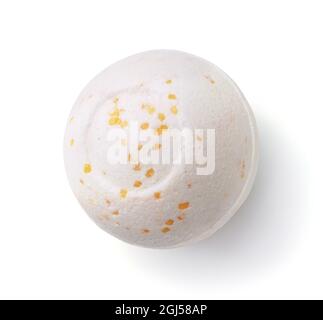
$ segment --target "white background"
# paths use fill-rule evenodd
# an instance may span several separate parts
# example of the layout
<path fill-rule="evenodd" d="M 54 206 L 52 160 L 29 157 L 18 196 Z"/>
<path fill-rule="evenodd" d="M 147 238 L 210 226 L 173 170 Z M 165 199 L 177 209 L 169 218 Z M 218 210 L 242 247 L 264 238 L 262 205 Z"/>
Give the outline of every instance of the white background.
<path fill-rule="evenodd" d="M 4 0 L 0 2 L 0 151 L 0 298 L 81 298 L 124 299 L 167 298 L 218 299 L 241 298 L 252 299 L 323 298 L 323 189 L 322 185 L 323 145 L 323 1 L 259 1 L 202 1 L 146 0 L 84 1 Z M 260 167 L 252 194 L 235 217 L 212 238 L 193 246 L 169 250 L 153 250 L 134 247 L 118 241 L 95 226 L 79 206 L 70 189 L 64 171 L 62 149 L 65 126 L 71 108 L 79 92 L 96 74 L 115 61 L 132 54 L 151 49 L 175 49 L 193 53 L 215 63 L 235 80 L 251 104 L 258 123 L 261 147 Z"/>

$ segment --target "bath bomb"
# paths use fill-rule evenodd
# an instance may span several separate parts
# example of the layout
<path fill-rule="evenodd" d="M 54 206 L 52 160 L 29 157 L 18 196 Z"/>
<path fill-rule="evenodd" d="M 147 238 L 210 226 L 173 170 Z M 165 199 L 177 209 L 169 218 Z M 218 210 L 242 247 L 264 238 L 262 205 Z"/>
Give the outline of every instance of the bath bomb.
<path fill-rule="evenodd" d="M 251 109 L 238 87 L 222 70 L 204 59 L 182 52 L 166 50 L 158 50 L 136 54 L 113 64 L 93 79 L 80 94 L 69 117 L 65 136 L 64 149 L 66 171 L 73 192 L 83 208 L 99 227 L 119 239 L 134 245 L 153 248 L 172 248 L 192 243 L 209 237 L 227 222 L 237 211 L 249 194 L 256 174 L 258 155 L 256 125 Z"/>

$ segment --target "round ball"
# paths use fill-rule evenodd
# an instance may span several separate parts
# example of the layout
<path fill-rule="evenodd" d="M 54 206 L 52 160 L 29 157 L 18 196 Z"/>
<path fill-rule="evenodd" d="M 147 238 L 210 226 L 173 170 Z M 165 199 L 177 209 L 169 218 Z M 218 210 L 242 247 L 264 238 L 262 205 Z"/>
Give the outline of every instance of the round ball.
<path fill-rule="evenodd" d="M 243 203 L 251 189 L 256 173 L 258 154 L 255 120 L 246 100 L 234 82 L 218 67 L 198 57 L 178 51 L 159 50 L 141 53 L 122 60 L 110 66 L 87 85 L 75 103 L 68 121 L 65 138 L 64 150 L 67 175 L 73 191 L 82 206 L 97 225 L 112 235 L 131 244 L 154 248 L 167 248 L 180 246 L 201 240 L 211 235 L 228 221 Z M 167 138 L 173 131 L 182 134 L 177 146 L 171 148 L 170 161 L 161 161 L 166 149 Z M 159 161 L 146 161 L 142 155 L 160 154 Z M 187 156 L 190 147 L 192 157 Z M 121 158 L 125 161 L 112 161 Z"/>

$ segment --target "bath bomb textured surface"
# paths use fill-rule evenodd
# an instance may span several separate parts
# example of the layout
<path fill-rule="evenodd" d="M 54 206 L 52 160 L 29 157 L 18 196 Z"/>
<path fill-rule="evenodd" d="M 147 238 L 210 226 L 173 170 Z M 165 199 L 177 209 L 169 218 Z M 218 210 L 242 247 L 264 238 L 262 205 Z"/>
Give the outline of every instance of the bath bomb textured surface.
<path fill-rule="evenodd" d="M 239 208 L 249 194 L 256 174 L 258 154 L 256 128 L 254 118 L 246 100 L 234 82 L 222 71 L 214 65 L 198 57 L 178 51 L 159 50 L 141 53 L 122 60 L 110 66 L 87 85 L 77 100 L 72 110 L 67 126 L 64 145 L 66 171 L 73 191 L 81 205 L 92 219 L 103 229 L 112 235 L 126 242 L 144 247 L 159 248 L 175 247 L 198 241 L 211 235 L 228 221 Z M 117 128 L 128 130 L 131 123 L 139 123 L 139 132 L 152 129 L 157 137 L 162 137 L 169 129 L 199 129 L 200 134 L 194 136 L 195 149 L 206 144 L 207 136 L 201 129 L 214 129 L 214 169 L 211 174 L 197 174 L 198 164 L 147 164 L 132 161 L 132 154 L 128 151 L 128 164 L 113 164 L 107 161 L 107 154 L 112 142 L 107 139 L 108 131 Z M 157 143 L 149 147 L 162 150 L 162 143 Z M 130 143 L 126 138 L 119 142 L 125 146 Z M 145 141 L 138 145 L 139 150 L 145 148 Z"/>

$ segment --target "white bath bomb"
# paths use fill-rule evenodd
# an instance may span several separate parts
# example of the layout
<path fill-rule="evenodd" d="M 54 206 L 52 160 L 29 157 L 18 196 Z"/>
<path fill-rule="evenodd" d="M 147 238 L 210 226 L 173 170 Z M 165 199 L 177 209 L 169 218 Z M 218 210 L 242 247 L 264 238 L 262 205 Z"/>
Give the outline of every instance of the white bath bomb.
<path fill-rule="evenodd" d="M 200 58 L 182 52 L 161 50 L 140 53 L 113 64 L 91 81 L 79 96 L 71 113 L 66 130 L 64 151 L 66 168 L 71 187 L 80 203 L 91 218 L 104 230 L 114 236 L 131 244 L 154 248 L 170 248 L 188 244 L 208 237 L 221 227 L 235 214 L 250 192 L 256 173 L 258 154 L 256 131 L 254 118 L 246 100 L 234 82 L 222 71 L 214 65 Z M 140 161 L 140 152 L 163 152 L 163 137 L 176 128 L 180 132 L 192 133 L 193 151 L 208 152 L 208 160 L 203 163 L 196 157 L 189 163 L 185 157 L 187 148 L 181 145 L 173 158 L 181 161 L 146 163 Z M 135 145 L 129 132 L 137 124 L 139 134 L 153 133 L 157 140 L 153 143 L 147 138 Z M 126 150 L 127 160 L 122 163 L 112 162 L 110 158 L 112 147 L 119 146 Z M 122 132 L 129 135 L 111 140 L 111 132 Z M 214 134 L 207 135 L 207 129 Z M 139 152 L 136 156 L 134 150 Z"/>

